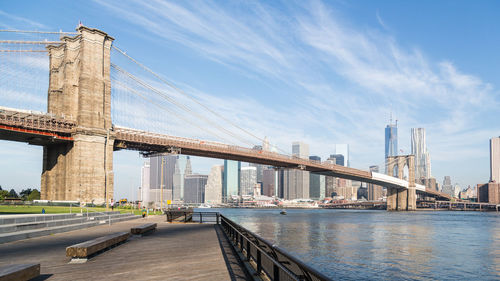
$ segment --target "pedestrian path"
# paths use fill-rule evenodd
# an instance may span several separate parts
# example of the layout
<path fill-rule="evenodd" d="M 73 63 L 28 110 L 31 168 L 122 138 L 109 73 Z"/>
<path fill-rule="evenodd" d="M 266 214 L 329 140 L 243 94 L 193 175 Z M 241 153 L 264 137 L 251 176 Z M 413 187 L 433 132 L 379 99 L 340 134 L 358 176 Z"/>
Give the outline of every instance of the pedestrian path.
<path fill-rule="evenodd" d="M 152 216 L 148 218 L 122 222 L 111 225 L 104 225 L 58 234 L 0 244 L 0 266 L 19 263 L 41 263 L 41 277 L 36 280 L 188 280 L 243 280 L 248 279 L 246 273 L 236 255 L 232 252 L 225 236 L 216 224 L 166 224 L 164 216 Z M 128 242 L 94 257 L 82 264 L 69 264 L 70 259 L 65 254 L 65 247 L 112 233 L 123 231 L 130 231 L 130 228 L 147 222 L 158 223 L 157 231 L 149 235 L 130 238 Z"/>

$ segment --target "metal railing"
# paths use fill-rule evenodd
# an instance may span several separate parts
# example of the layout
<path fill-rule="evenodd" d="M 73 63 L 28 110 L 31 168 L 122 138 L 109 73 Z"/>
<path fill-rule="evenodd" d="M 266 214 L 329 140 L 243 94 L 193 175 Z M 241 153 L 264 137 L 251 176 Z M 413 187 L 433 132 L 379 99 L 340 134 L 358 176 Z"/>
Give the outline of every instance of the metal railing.
<path fill-rule="evenodd" d="M 180 211 L 174 210 L 166 210 L 165 213 L 168 222 L 174 222 L 172 221 L 183 222 L 190 222 L 207 223 L 211 223 L 220 224 L 220 214 L 217 212 L 196 212 L 189 210 Z"/>
<path fill-rule="evenodd" d="M 0 107 L 0 124 L 5 125 L 12 126 L 29 129 L 43 130 L 69 134 L 74 132 L 76 125 L 75 120 L 67 119 L 63 117 L 57 117 L 53 114 L 22 110 L 10 109 L 11 108 Z"/>
<path fill-rule="evenodd" d="M 245 256 L 247 260 L 254 268 L 258 274 L 265 274 L 271 280 L 305 280 L 309 281 L 318 280 L 331 280 L 331 279 L 307 265 L 284 250 L 266 240 L 232 221 L 220 214 L 220 223 L 223 229 L 235 247 L 241 251 Z"/>

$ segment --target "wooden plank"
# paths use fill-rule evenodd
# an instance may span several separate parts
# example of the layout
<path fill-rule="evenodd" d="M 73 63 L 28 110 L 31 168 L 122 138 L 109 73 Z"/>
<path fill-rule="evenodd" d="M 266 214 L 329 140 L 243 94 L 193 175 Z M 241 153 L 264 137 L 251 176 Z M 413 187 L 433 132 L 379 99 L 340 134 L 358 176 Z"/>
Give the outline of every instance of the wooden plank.
<path fill-rule="evenodd" d="M 131 233 L 134 234 L 142 234 L 148 231 L 155 230 L 157 227 L 157 223 L 148 223 L 135 227 L 131 228 Z"/>
<path fill-rule="evenodd" d="M 36 264 L 16 264 L 3 267 L 0 268 L 0 281 L 22 281 L 29 280 L 36 277 L 40 276 L 40 263 Z"/>
<path fill-rule="evenodd" d="M 70 246 L 66 248 L 66 256 L 77 258 L 85 258 L 99 251 L 117 244 L 126 240 L 129 238 L 130 234 L 129 232 L 120 232 L 108 235 L 84 242 Z"/>

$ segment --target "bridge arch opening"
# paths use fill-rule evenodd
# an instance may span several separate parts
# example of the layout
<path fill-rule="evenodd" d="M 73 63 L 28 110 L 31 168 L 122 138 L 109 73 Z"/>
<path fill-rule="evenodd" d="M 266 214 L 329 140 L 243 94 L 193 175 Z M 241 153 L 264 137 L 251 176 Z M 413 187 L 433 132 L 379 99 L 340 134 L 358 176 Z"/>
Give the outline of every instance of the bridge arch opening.
<path fill-rule="evenodd" d="M 403 168 L 403 172 L 402 179 L 407 180 L 409 179 L 409 170 L 408 163 L 405 163 L 404 167 Z"/>
<path fill-rule="evenodd" d="M 399 178 L 399 168 L 397 163 L 393 168 L 392 175 L 394 177 Z"/>

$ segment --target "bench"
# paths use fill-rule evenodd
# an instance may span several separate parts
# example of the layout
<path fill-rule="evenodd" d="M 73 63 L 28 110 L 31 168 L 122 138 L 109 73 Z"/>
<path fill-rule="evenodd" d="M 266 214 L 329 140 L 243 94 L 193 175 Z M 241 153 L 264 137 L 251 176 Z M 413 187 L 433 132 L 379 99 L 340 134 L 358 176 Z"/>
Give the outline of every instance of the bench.
<path fill-rule="evenodd" d="M 0 267 L 0 281 L 22 281 L 29 280 L 36 277 L 40 276 L 40 264 L 16 264 L 7 266 Z"/>
<path fill-rule="evenodd" d="M 70 246 L 66 248 L 66 256 L 71 257 L 74 259 L 87 259 L 91 256 L 103 250 L 119 244 L 126 241 L 129 237 L 131 233 L 125 232 L 120 232 L 108 235 L 84 242 Z"/>
<path fill-rule="evenodd" d="M 131 228 L 131 233 L 135 235 L 141 235 L 151 231 L 155 231 L 157 226 L 157 223 L 148 223 L 135 227 Z"/>

